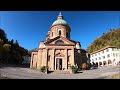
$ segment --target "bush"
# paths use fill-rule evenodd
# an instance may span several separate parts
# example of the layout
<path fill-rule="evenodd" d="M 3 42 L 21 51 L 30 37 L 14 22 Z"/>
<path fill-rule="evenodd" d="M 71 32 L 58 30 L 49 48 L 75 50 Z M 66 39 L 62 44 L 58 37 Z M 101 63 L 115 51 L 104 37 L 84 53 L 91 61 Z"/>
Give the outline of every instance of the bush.
<path fill-rule="evenodd" d="M 47 72 L 48 68 L 47 66 L 42 66 L 40 70 L 40 71 L 44 73 Z"/>
<path fill-rule="evenodd" d="M 71 71 L 72 69 L 72 73 L 77 73 L 78 71 L 78 66 L 74 65 L 72 65 L 73 66 L 70 66 Z"/>
<path fill-rule="evenodd" d="M 84 63 L 82 65 L 82 70 L 86 70 L 87 69 L 87 65 L 88 64 Z"/>

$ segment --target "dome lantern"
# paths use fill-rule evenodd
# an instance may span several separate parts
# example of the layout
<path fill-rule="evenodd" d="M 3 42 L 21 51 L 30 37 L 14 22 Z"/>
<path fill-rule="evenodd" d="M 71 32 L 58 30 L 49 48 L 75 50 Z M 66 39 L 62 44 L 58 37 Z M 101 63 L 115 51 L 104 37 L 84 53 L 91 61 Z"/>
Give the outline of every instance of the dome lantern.
<path fill-rule="evenodd" d="M 58 16 L 58 19 L 63 19 L 63 14 L 62 16 L 61 11 Z"/>
<path fill-rule="evenodd" d="M 63 19 L 63 15 L 60 13 L 62 12 L 60 12 L 57 18 L 58 19 L 54 21 L 52 25 L 52 26 L 55 25 L 67 25 L 67 22 Z"/>

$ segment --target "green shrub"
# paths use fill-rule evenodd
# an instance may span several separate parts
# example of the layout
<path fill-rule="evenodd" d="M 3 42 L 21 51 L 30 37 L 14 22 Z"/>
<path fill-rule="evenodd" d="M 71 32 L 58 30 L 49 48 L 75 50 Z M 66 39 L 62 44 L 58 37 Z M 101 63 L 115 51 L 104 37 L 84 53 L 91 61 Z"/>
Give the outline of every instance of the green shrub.
<path fill-rule="evenodd" d="M 48 68 L 47 66 L 42 66 L 40 69 L 40 71 L 44 73 L 47 72 Z"/>
<path fill-rule="evenodd" d="M 74 65 L 72 65 L 73 66 L 70 66 L 71 71 L 72 69 L 72 73 L 77 73 L 78 71 L 78 66 Z"/>

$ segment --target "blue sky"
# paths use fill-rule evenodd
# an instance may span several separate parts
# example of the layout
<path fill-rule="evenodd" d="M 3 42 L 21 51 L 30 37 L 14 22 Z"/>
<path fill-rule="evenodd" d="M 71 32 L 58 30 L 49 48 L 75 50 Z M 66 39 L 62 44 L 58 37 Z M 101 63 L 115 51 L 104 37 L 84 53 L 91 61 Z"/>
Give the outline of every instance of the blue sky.
<path fill-rule="evenodd" d="M 6 31 L 4 32 L 6 33 L 9 40 L 14 39 L 14 40 L 18 40 L 19 44 L 20 45 L 25 48 L 29 50 L 36 48 L 38 48 L 38 46 L 39 42 L 44 40 L 46 39 L 46 35 L 50 27 L 55 20 L 56 20 L 59 13 L 59 11 L 0 11 L 0 28 L 1 28 Z M 83 49 L 85 49 L 98 37 L 112 29 L 120 28 L 120 11 L 61 11 L 64 18 L 67 22 L 71 28 L 71 39 L 80 42 Z"/>

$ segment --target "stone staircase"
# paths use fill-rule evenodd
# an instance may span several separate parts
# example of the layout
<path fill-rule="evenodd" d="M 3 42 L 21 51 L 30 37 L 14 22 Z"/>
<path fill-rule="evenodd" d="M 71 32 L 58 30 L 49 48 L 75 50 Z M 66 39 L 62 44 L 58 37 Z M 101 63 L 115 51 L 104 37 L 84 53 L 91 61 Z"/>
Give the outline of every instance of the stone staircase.
<path fill-rule="evenodd" d="M 57 70 L 56 70 L 52 72 L 50 73 L 52 74 L 70 74 L 70 71 Z"/>

